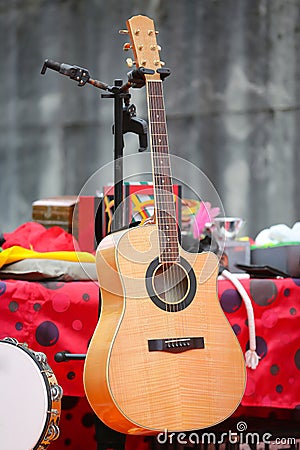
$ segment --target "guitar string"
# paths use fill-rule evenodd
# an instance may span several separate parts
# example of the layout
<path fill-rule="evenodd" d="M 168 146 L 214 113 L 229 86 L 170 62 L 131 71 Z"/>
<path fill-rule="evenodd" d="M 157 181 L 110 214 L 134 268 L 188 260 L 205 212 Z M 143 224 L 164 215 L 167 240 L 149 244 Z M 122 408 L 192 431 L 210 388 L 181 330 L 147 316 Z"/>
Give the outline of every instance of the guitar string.
<path fill-rule="evenodd" d="M 173 248 L 175 243 L 174 240 L 176 240 L 174 260 L 171 263 L 169 267 L 170 275 L 170 285 L 171 291 L 169 295 L 175 297 L 175 301 L 171 306 L 174 311 L 178 313 L 179 307 L 179 301 L 181 298 L 180 286 L 181 286 L 179 274 L 179 266 L 176 261 L 178 252 L 177 228 L 176 223 L 173 192 L 171 193 L 171 203 L 173 207 L 167 214 L 169 221 L 172 225 L 171 226 L 173 232 L 171 236 L 169 232 L 169 239 L 171 239 L 171 252 L 174 252 Z M 164 115 L 165 113 L 164 103 L 162 92 L 162 83 L 161 85 L 161 95 L 162 109 Z M 165 125 L 165 132 L 166 140 L 168 139 L 167 135 L 166 122 L 165 114 L 163 118 L 163 122 Z M 169 183 L 172 191 L 172 183 L 170 178 Z M 171 168 L 169 176 L 171 178 Z M 170 161 L 168 166 L 170 169 Z M 173 299 L 171 297 L 171 304 Z"/>
<path fill-rule="evenodd" d="M 171 257 L 170 264 L 165 263 L 167 267 L 167 285 L 170 291 L 169 293 L 165 290 L 166 299 L 167 303 L 166 304 L 167 310 L 177 312 L 180 307 L 180 301 L 186 293 L 185 289 L 186 287 L 184 281 L 186 278 L 186 274 L 176 262 L 175 256 L 173 262 Z M 154 160 L 156 167 L 156 174 L 159 167 L 157 155 L 157 149 L 159 150 L 159 154 L 161 157 L 163 146 L 167 144 L 167 142 L 163 142 L 162 138 L 162 145 L 158 145 L 160 143 L 156 142 L 154 143 L 159 146 L 154 148 L 155 152 Z M 152 120 L 153 124 L 153 128 L 155 132 L 156 138 L 159 134 L 163 139 L 162 131 L 156 121 Z M 173 221 L 168 220 L 168 214 L 166 216 L 166 220 L 163 213 L 163 216 L 158 218 L 164 225 L 172 223 L 173 225 Z M 172 236 L 171 245 L 174 246 L 174 236 L 177 240 L 177 233 L 176 220 L 175 222 L 175 234 L 170 235 L 170 231 L 167 235 Z M 152 97 L 152 107 L 153 107 L 154 100 L 158 100 L 159 96 L 163 98 L 157 90 L 155 91 L 156 97 Z M 155 107 L 156 113 L 158 109 L 164 111 L 164 107 L 159 108 L 160 104 L 155 101 Z M 175 295 L 175 300 L 179 300 L 174 304 L 170 300 L 170 296 Z M 171 196 L 172 200 L 169 204 L 173 203 L 174 207 L 174 201 L 173 192 L 171 192 Z M 177 257 L 179 256 L 178 251 L 178 239 L 177 242 L 177 252 L 175 249 L 175 254 L 177 253 Z M 165 211 L 167 208 L 167 204 L 165 204 L 163 210 Z M 152 108 L 152 116 L 154 115 L 154 108 Z M 159 83 L 156 83 L 154 87 L 159 86 Z M 166 129 L 164 134 L 167 140 Z M 177 332 L 172 335 L 177 337 Z M 163 199 L 165 200 L 166 195 L 163 195 Z M 165 273 L 163 271 L 162 275 L 165 277 Z M 165 160 L 165 153 L 164 155 L 164 162 Z M 165 260 L 168 261 L 169 257 Z M 154 120 L 154 117 L 150 118 Z M 173 220 L 174 218 L 174 212 L 173 214 Z M 171 247 L 172 252 L 174 251 Z M 171 211 L 166 211 L 168 213 Z M 161 206 L 161 202 L 159 205 Z"/>
<path fill-rule="evenodd" d="M 155 146 L 154 149 L 154 173 L 156 186 L 157 196 L 157 215 L 158 227 L 160 238 L 160 257 L 162 265 L 162 270 L 161 275 L 163 280 L 164 292 L 162 293 L 162 297 L 165 301 L 166 309 L 168 311 L 169 306 L 167 302 L 167 297 L 168 281 L 165 275 L 165 266 L 163 263 L 165 247 L 165 239 L 164 228 L 165 226 L 163 218 L 163 214 L 161 206 L 161 192 L 158 190 L 161 189 L 161 184 L 158 161 L 158 153 L 160 150 L 159 142 L 161 137 L 158 135 L 157 124 L 155 118 L 157 118 L 158 112 L 158 107 L 156 93 L 154 89 L 156 85 L 155 82 L 151 82 L 152 104 L 152 115 L 151 119 L 153 124 L 153 137 Z"/>
<path fill-rule="evenodd" d="M 156 215 L 158 234 L 158 240 L 160 256 L 160 261 L 162 257 L 161 254 L 162 243 L 162 239 L 160 227 L 160 220 L 159 203 L 157 185 L 157 171 L 156 167 L 157 163 L 156 151 L 157 141 L 156 143 L 157 138 L 155 133 L 157 132 L 153 118 L 155 105 L 154 104 L 153 86 L 152 82 L 147 80 L 148 96 L 147 95 L 149 106 L 149 113 L 150 133 L 152 144 L 152 153 L 153 175 L 154 191 L 156 211 Z M 158 279 L 157 287 L 163 290 L 164 294 L 166 291 L 166 282 L 163 271 L 162 271 L 161 275 L 157 275 Z M 159 280 L 159 276 L 162 281 L 163 286 L 160 285 Z M 167 312 L 168 305 L 165 303 Z M 157 293 L 161 296 L 160 292 Z"/>
<path fill-rule="evenodd" d="M 163 245 L 164 245 L 162 257 L 163 266 L 163 276 L 166 281 L 166 288 L 164 294 L 167 307 L 170 313 L 173 308 L 171 294 L 172 296 L 172 287 L 173 283 L 172 274 L 172 262 L 169 263 L 171 249 L 170 244 L 170 226 L 166 209 L 166 204 L 164 204 L 165 196 L 167 195 L 163 190 L 167 188 L 163 184 L 165 180 L 165 166 L 161 167 L 157 164 L 159 168 L 156 170 L 159 186 L 159 213 L 163 228 Z M 160 154 L 163 153 L 163 147 L 166 143 L 163 135 L 163 131 L 156 121 L 154 121 L 155 135 L 157 140 L 156 155 L 156 163 L 158 162 Z M 161 111 L 163 109 L 161 103 L 160 92 L 156 92 L 160 82 L 155 82 L 151 85 L 154 87 L 154 96 L 153 98 L 155 106 L 155 112 L 156 118 L 159 117 L 160 121 L 164 121 L 160 117 Z"/>
<path fill-rule="evenodd" d="M 163 282 L 163 287 L 164 291 L 162 297 L 165 302 L 165 306 L 167 313 L 171 307 L 168 302 L 168 298 L 167 290 L 169 285 L 168 274 L 165 270 L 166 266 L 164 262 L 164 255 L 166 247 L 165 236 L 166 228 L 166 224 L 163 216 L 163 212 L 161 202 L 161 193 L 158 188 L 162 189 L 161 184 L 159 178 L 160 177 L 158 160 L 158 153 L 161 153 L 161 149 L 160 144 L 161 137 L 158 133 L 157 124 L 155 118 L 161 113 L 158 111 L 159 107 L 156 90 L 157 82 L 150 82 L 151 100 L 151 109 L 150 113 L 153 117 L 149 117 L 153 127 L 153 132 L 152 134 L 154 142 L 153 150 L 154 170 L 155 188 L 157 195 L 157 202 L 156 206 L 157 210 L 157 222 L 159 235 L 160 245 L 160 257 L 162 266 L 162 270 L 161 275 Z"/>
<path fill-rule="evenodd" d="M 160 204 L 163 214 L 160 220 L 164 223 L 164 228 L 168 226 L 168 234 L 165 229 L 165 234 L 167 237 L 166 247 L 167 253 L 167 260 L 165 263 L 166 270 L 162 272 L 166 274 L 167 284 L 168 288 L 165 293 L 167 304 L 167 308 L 169 304 L 169 310 L 177 312 L 179 309 L 179 301 L 183 296 L 182 291 L 183 285 L 180 274 L 181 270 L 176 262 L 178 254 L 178 240 L 176 240 L 176 247 L 174 250 L 174 243 L 175 235 L 170 234 L 170 231 L 174 231 L 174 221 L 176 231 L 177 233 L 176 220 L 174 216 L 174 201 L 170 176 L 172 174 L 161 173 L 156 170 L 156 174 L 158 172 L 158 177 L 161 177 L 161 188 L 164 191 L 162 184 L 165 180 L 164 188 L 169 187 L 171 191 L 162 192 L 162 196 L 165 203 L 164 205 Z M 159 166 L 157 155 L 157 148 L 160 155 L 164 145 L 168 148 L 166 124 L 166 118 L 165 120 L 162 90 L 162 82 L 157 82 L 152 82 L 153 90 L 151 89 L 153 95 L 152 99 L 155 106 L 155 114 L 159 121 L 153 120 L 155 135 L 160 137 L 161 145 L 157 144 L 155 155 L 157 170 Z M 171 204 L 173 207 L 170 211 Z M 161 113 L 163 117 L 159 117 Z M 171 202 L 170 199 L 170 195 L 167 194 L 171 194 Z M 171 255 L 175 252 L 175 256 Z M 166 204 L 166 198 L 168 199 Z M 162 168 L 167 169 L 167 167 Z"/>
<path fill-rule="evenodd" d="M 176 312 L 179 310 L 181 301 L 185 294 L 185 283 L 184 285 L 185 274 L 182 270 L 179 264 L 175 263 L 177 258 L 174 258 L 174 260 L 171 264 L 169 269 L 171 272 L 171 285 L 172 291 L 175 296 L 176 304 L 172 305 Z M 174 229 L 174 222 L 175 224 L 176 235 L 172 235 L 172 239 L 176 239 L 176 241 L 177 255 L 179 260 L 179 253 L 176 221 L 176 217 L 175 213 L 173 192 L 171 192 L 172 197 L 173 209 L 171 213 L 173 213 L 173 217 L 171 214 L 171 220 Z M 162 120 L 165 125 L 165 132 L 166 140 L 168 139 L 166 122 L 165 113 L 164 101 L 162 84 L 160 81 L 156 86 L 161 88 L 161 93 L 156 93 L 161 96 L 162 107 L 161 108 L 163 112 L 164 116 Z M 172 244 L 174 247 L 174 240 Z M 171 180 L 170 178 L 170 186 L 171 184 Z M 169 167 L 170 169 L 170 162 Z M 171 172 L 170 175 L 171 178 Z"/>
<path fill-rule="evenodd" d="M 167 299 L 170 303 L 170 308 L 175 312 L 177 312 L 179 308 L 180 291 L 179 289 L 180 285 L 180 281 L 178 275 L 179 267 L 176 263 L 177 256 L 178 250 L 178 243 L 176 235 L 173 231 L 177 232 L 176 222 L 174 216 L 175 215 L 173 194 L 172 190 L 171 173 L 163 175 L 169 176 L 169 182 L 164 184 L 170 186 L 171 193 L 167 192 L 164 198 L 169 197 L 170 204 L 174 207 L 170 210 L 166 211 L 166 220 L 169 227 L 169 233 L 167 233 L 167 242 L 169 243 L 167 249 L 171 255 L 170 254 L 171 260 L 170 264 L 167 264 L 167 269 L 169 276 L 169 290 Z M 161 102 L 161 108 L 163 116 L 161 120 L 165 126 L 164 133 L 166 141 L 164 144 L 166 144 L 168 149 L 166 123 L 166 119 L 164 114 L 165 110 L 163 103 L 162 86 L 162 82 L 160 85 L 158 82 L 157 87 L 161 87 L 161 92 L 157 92 L 158 98 Z M 170 163 L 168 165 L 170 173 L 171 172 Z M 164 208 L 164 210 L 167 210 L 167 203 Z M 174 240 L 176 240 L 176 246 L 174 241 Z M 167 194 L 171 194 L 171 197 Z M 173 252 L 175 254 L 173 257 Z"/>

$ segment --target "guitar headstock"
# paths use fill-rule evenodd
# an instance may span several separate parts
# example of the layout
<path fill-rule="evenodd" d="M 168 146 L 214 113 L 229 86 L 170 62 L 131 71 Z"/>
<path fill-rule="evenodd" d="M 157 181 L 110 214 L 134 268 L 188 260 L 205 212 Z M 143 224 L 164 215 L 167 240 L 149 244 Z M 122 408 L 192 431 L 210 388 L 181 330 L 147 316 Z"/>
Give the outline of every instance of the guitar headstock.
<path fill-rule="evenodd" d="M 155 30 L 154 21 L 146 16 L 138 15 L 131 18 L 126 22 L 129 35 L 130 36 L 131 44 L 125 44 L 124 48 L 125 50 L 132 48 L 134 56 L 135 62 L 137 68 L 142 67 L 153 70 L 156 72 L 150 78 L 160 79 L 160 75 L 156 71 L 156 70 L 161 68 L 164 64 L 160 59 L 159 53 L 160 49 L 159 45 L 157 44 L 156 35 L 158 32 Z"/>

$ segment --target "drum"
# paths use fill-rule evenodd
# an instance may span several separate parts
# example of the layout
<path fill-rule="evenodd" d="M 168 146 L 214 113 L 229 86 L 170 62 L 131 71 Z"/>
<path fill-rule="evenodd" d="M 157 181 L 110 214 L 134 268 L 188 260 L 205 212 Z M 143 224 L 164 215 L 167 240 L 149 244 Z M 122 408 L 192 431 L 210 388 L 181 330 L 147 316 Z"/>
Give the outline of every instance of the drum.
<path fill-rule="evenodd" d="M 47 361 L 46 354 L 32 351 L 26 344 L 20 344 L 15 338 L 4 338 L 0 343 L 0 447 L 6 450 L 45 450 L 49 444 L 59 436 L 59 422 L 61 411 L 62 388 L 58 384 L 56 378 Z"/>

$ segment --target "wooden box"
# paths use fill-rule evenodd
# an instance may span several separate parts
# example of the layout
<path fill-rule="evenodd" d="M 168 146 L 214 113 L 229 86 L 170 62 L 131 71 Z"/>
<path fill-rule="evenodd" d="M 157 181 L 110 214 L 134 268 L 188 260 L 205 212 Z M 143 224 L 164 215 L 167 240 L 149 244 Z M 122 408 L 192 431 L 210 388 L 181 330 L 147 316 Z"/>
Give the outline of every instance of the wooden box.
<path fill-rule="evenodd" d="M 78 197 L 76 196 L 59 196 L 57 197 L 53 197 L 37 200 L 32 203 L 32 220 L 37 222 L 43 225 L 47 228 L 54 226 L 58 226 L 62 228 L 67 232 L 72 233 L 72 228 L 73 214 L 76 203 L 77 205 Z"/>

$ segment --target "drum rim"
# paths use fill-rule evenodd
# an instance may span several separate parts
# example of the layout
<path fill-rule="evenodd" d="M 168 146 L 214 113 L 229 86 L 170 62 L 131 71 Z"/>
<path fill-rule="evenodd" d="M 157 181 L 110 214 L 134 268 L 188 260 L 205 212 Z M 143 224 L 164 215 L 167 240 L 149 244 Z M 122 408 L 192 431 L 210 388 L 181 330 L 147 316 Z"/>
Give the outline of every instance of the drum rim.
<path fill-rule="evenodd" d="M 36 352 L 35 351 L 25 347 L 24 344 L 18 342 L 18 341 L 14 342 L 7 340 L 0 339 L 0 344 L 2 343 L 10 345 L 23 351 L 31 358 L 38 367 L 40 375 L 42 376 L 44 382 L 44 386 L 46 390 L 47 406 L 45 416 L 45 423 L 42 431 L 37 442 L 32 450 L 37 450 L 40 445 L 44 440 L 49 427 L 51 416 L 51 410 L 52 404 L 51 391 L 48 378 L 44 371 L 46 370 L 43 365 L 35 356 Z M 52 371 L 49 366 L 50 371 Z"/>

